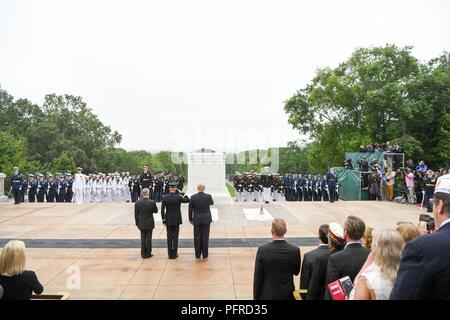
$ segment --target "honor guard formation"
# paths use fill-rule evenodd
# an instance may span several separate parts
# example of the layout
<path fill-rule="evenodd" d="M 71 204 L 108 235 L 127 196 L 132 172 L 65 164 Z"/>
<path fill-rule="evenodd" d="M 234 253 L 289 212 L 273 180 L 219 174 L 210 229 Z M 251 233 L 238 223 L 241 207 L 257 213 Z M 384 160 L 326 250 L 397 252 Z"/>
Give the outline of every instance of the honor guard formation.
<path fill-rule="evenodd" d="M 11 187 L 10 192 L 14 193 L 14 203 L 18 204 L 25 201 L 32 202 L 73 202 L 78 204 L 87 203 L 135 202 L 141 197 L 141 190 L 147 187 L 150 191 L 151 199 L 157 202 L 161 201 L 162 196 L 169 193 L 169 183 L 176 183 L 179 190 L 183 190 L 185 178 L 180 174 L 161 173 L 153 174 L 149 171 L 148 166 L 144 166 L 144 170 L 139 174 L 131 175 L 129 172 L 115 173 L 82 174 L 82 168 L 77 168 L 77 173 L 73 174 L 69 172 L 52 174 L 48 171 L 45 175 L 40 173 L 25 176 L 21 174 L 18 167 L 14 167 L 14 171 L 11 178 Z"/>
<path fill-rule="evenodd" d="M 295 174 L 287 173 L 283 176 L 278 174 L 270 174 L 266 167 L 261 175 L 253 172 L 241 174 L 237 172 L 232 181 L 236 192 L 236 202 L 263 202 L 268 203 L 271 201 L 328 201 L 333 202 L 338 200 L 339 196 L 339 186 L 334 168 L 332 166 L 326 175 L 316 174 Z"/>

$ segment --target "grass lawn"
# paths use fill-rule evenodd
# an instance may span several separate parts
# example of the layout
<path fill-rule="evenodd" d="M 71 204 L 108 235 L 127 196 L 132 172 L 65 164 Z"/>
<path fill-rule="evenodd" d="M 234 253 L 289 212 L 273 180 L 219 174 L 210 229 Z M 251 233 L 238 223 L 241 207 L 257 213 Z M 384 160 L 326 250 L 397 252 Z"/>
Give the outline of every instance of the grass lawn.
<path fill-rule="evenodd" d="M 236 195 L 234 187 L 228 182 L 226 182 L 226 185 L 229 193 L 232 198 L 234 199 Z"/>

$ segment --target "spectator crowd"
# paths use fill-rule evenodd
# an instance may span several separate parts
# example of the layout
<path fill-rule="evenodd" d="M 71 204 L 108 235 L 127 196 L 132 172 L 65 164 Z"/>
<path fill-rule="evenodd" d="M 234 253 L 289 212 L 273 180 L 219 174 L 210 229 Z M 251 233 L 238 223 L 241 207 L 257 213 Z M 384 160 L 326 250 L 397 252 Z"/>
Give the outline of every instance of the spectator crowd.
<path fill-rule="evenodd" d="M 293 299 L 295 287 L 292 276 L 300 274 L 300 295 L 303 300 L 397 300 L 450 299 L 450 256 L 444 252 L 450 252 L 450 173 L 438 178 L 432 201 L 434 202 L 433 217 L 422 214 L 418 225 L 408 222 L 398 222 L 395 228 L 375 229 L 369 228 L 361 218 L 349 215 L 342 226 L 336 222 L 321 225 L 318 231 L 319 247 L 305 254 L 300 268 L 300 249 L 288 243 L 284 237 L 287 231 L 286 223 L 281 219 L 275 219 L 272 224 L 272 232 L 273 242 L 259 248 L 256 257 L 254 281 L 254 298 L 258 300 L 273 299 Z"/>
<path fill-rule="evenodd" d="M 433 217 L 421 214 L 418 226 L 408 222 L 398 222 L 395 228 L 377 229 L 369 228 L 361 218 L 352 215 L 347 217 L 342 227 L 337 221 L 321 225 L 318 231 L 319 247 L 304 254 L 302 263 L 300 248 L 286 242 L 287 225 L 283 219 L 277 218 L 273 220 L 271 230 L 273 241 L 258 248 L 255 263 L 253 293 L 255 300 L 285 300 L 294 299 L 295 293 L 294 275 L 300 274 L 300 286 L 301 298 L 309 300 L 382 300 L 450 299 L 450 255 L 446 254 L 450 249 L 450 173 L 438 178 L 433 196 Z M 22 241 L 12 240 L 7 243 L 0 253 L 0 298 L 13 300 L 30 299 L 33 293 L 40 294 L 45 290 L 34 272 L 26 269 L 25 245 Z"/>

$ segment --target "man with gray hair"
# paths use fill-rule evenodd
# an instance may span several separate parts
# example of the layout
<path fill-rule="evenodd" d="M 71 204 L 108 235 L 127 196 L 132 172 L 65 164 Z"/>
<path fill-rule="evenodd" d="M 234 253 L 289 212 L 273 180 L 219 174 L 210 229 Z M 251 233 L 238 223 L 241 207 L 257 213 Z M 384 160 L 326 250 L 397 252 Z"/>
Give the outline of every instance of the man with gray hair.
<path fill-rule="evenodd" d="M 141 234 L 141 258 L 149 258 L 153 256 L 151 253 L 152 251 L 152 232 L 155 226 L 153 214 L 159 212 L 155 202 L 149 199 L 149 189 L 145 187 L 142 191 L 142 199 L 135 202 L 135 219 L 136 225 L 139 229 Z"/>

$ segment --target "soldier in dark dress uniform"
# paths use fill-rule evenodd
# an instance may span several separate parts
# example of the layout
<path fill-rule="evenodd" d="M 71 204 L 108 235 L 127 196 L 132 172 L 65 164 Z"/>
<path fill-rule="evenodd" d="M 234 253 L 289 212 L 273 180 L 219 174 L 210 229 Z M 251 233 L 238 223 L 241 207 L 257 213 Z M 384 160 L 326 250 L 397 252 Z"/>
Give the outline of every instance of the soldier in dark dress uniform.
<path fill-rule="evenodd" d="M 58 195 L 57 202 L 65 202 L 66 198 L 67 186 L 67 181 L 65 180 L 63 175 L 61 175 L 59 176 L 58 189 Z"/>
<path fill-rule="evenodd" d="M 39 202 L 43 203 L 48 190 L 48 181 L 44 176 L 43 174 L 38 174 L 38 185 L 37 198 L 37 202 Z"/>
<path fill-rule="evenodd" d="M 36 201 L 36 197 L 37 193 L 38 183 L 33 174 L 29 174 L 28 190 L 28 198 L 29 202 L 33 203 Z"/>
<path fill-rule="evenodd" d="M 329 198 L 328 187 L 326 179 L 326 175 L 324 175 L 321 181 L 321 183 L 322 197 L 323 201 L 329 201 Z"/>
<path fill-rule="evenodd" d="M 328 187 L 329 197 L 330 202 L 333 203 L 336 199 L 336 192 L 337 178 L 334 166 L 333 165 L 327 173 L 326 178 Z"/>
<path fill-rule="evenodd" d="M 152 184 L 152 176 L 149 170 L 148 169 L 148 165 L 144 165 L 144 170 L 141 174 L 140 177 L 140 181 L 141 187 L 142 189 L 146 188 L 150 189 L 150 187 Z"/>
<path fill-rule="evenodd" d="M 135 202 L 140 198 L 141 190 L 140 179 L 136 174 L 131 181 L 130 180 L 131 186 L 132 201 L 133 203 Z"/>
<path fill-rule="evenodd" d="M 48 187 L 47 202 L 55 202 L 55 201 L 57 194 L 57 190 L 58 184 L 56 180 L 54 180 L 52 175 L 50 174 L 48 174 Z"/>
<path fill-rule="evenodd" d="M 167 232 L 167 241 L 168 255 L 169 259 L 176 259 L 178 256 L 177 252 L 178 248 L 179 227 L 182 223 L 181 208 L 181 203 L 189 203 L 189 198 L 186 194 L 182 193 L 177 193 L 178 189 L 177 190 L 178 182 L 169 182 L 169 193 L 163 196 L 162 200 L 161 209 L 162 222 L 166 226 Z"/>
<path fill-rule="evenodd" d="M 28 179 L 24 179 L 22 184 L 22 188 L 20 192 L 20 200 L 21 202 L 25 202 L 25 194 L 29 193 L 28 192 L 28 181 L 29 181 Z"/>
<path fill-rule="evenodd" d="M 20 173 L 18 167 L 13 167 L 14 172 L 11 177 L 11 188 L 13 192 L 14 196 L 14 204 L 18 205 L 21 201 L 21 193 L 24 181 L 23 177 Z"/>
<path fill-rule="evenodd" d="M 71 203 L 72 202 L 73 194 L 73 186 L 74 178 L 70 172 L 68 173 L 66 173 L 67 187 L 66 193 L 66 197 L 65 202 Z"/>

